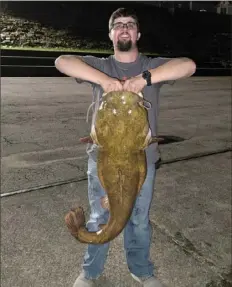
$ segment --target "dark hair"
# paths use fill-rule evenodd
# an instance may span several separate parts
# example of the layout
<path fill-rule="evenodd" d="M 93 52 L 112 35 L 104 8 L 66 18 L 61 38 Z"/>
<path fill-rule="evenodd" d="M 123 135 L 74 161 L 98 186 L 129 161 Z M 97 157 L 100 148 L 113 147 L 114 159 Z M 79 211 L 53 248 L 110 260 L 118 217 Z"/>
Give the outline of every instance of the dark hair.
<path fill-rule="evenodd" d="M 135 21 L 137 25 L 138 31 L 139 29 L 139 25 L 138 18 L 134 10 L 125 8 L 118 8 L 117 10 L 113 12 L 109 20 L 109 30 L 111 30 L 113 26 L 113 24 L 115 20 L 116 19 L 120 17 L 132 17 Z"/>

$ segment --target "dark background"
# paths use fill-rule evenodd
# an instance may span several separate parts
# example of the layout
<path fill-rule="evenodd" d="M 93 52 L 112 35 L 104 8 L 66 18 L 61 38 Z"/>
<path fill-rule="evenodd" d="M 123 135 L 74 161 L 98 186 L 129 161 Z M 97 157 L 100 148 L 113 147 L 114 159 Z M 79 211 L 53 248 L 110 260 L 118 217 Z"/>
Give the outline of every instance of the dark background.
<path fill-rule="evenodd" d="M 215 12 L 215 7 L 218 2 L 192 2 L 195 6 L 204 4 L 208 12 L 191 11 L 187 9 L 189 5 L 189 1 L 181 2 L 172 2 L 168 1 L 152 2 L 109 2 L 99 1 L 87 2 L 67 1 L 63 2 L 47 1 L 10 1 L 1 3 L 2 10 L 15 16 L 38 21 L 45 26 L 49 26 L 58 29 L 68 29 L 69 33 L 80 39 L 91 41 L 105 41 L 110 49 L 112 44 L 108 38 L 108 21 L 111 14 L 114 10 L 120 7 L 128 7 L 132 8 L 137 12 L 140 22 L 142 36 L 139 45 L 141 51 L 152 52 L 156 52 L 164 55 L 183 56 L 188 56 L 198 61 L 208 62 L 213 61 L 231 61 L 231 16 L 227 15 L 220 15 Z"/>

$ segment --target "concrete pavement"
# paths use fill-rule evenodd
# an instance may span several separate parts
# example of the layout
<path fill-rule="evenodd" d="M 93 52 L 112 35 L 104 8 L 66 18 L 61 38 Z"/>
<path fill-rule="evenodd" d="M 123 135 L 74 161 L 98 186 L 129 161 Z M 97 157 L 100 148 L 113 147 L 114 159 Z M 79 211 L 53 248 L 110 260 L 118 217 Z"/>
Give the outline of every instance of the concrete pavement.
<path fill-rule="evenodd" d="M 72 78 L 2 78 L 2 177 L 1 192 L 3 196 L 1 200 L 2 218 L 1 228 L 2 234 L 2 287 L 72 286 L 79 271 L 86 245 L 78 243 L 69 234 L 64 224 L 64 214 L 73 206 L 81 202 L 88 215 L 89 210 L 87 198 L 87 181 L 82 179 L 86 177 L 86 164 L 85 145 L 77 143 L 79 138 L 89 133 L 90 124 L 85 122 L 86 111 L 91 101 L 91 88 L 84 84 L 78 86 Z M 175 86 L 164 86 L 161 93 L 159 129 L 160 134 L 180 136 L 186 141 L 160 146 L 162 158 L 166 163 L 157 172 L 156 186 L 150 214 L 153 230 L 151 257 L 156 262 L 157 274 L 169 287 L 225 287 L 232 286 L 231 271 L 231 152 L 227 152 L 231 147 L 231 86 L 230 79 L 226 77 L 210 78 L 192 78 L 176 82 Z M 123 250 L 123 237 L 121 235 L 112 242 L 103 276 L 99 279 L 98 286 L 115 287 L 134 287 L 139 286 L 129 275 Z M 183 157 L 189 157 L 188 160 L 170 163 Z M 209 153 L 213 155 L 200 157 Z"/>

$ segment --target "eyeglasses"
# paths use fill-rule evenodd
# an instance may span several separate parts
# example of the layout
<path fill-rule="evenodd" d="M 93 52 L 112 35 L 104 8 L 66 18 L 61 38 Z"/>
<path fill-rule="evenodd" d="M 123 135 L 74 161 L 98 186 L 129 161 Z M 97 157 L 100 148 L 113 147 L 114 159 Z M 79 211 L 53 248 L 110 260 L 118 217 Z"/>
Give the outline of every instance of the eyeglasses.
<path fill-rule="evenodd" d="M 125 27 L 124 26 L 128 29 L 132 30 L 136 28 L 137 24 L 134 22 L 123 23 L 121 22 L 117 22 L 113 24 L 112 25 L 112 29 L 117 30 L 121 30 Z"/>

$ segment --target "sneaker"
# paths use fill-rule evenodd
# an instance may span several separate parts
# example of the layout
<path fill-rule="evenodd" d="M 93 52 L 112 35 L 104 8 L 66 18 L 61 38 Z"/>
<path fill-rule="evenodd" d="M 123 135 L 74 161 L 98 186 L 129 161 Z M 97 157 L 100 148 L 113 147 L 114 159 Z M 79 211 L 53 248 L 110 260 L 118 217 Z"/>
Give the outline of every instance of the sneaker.
<path fill-rule="evenodd" d="M 94 284 L 94 280 L 88 279 L 87 280 L 84 276 L 84 272 L 81 272 L 81 273 L 77 278 L 73 286 L 74 287 L 92 287 L 96 286 Z"/>
<path fill-rule="evenodd" d="M 141 278 L 142 277 L 138 277 L 131 273 L 131 275 L 137 282 L 141 283 L 143 287 L 165 287 L 165 285 L 161 284 L 160 281 L 153 276 Z"/>

